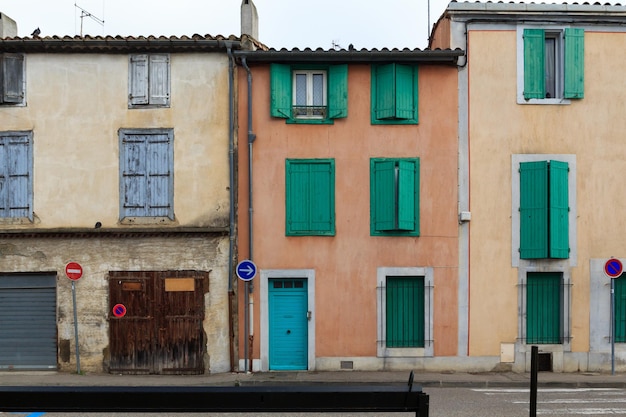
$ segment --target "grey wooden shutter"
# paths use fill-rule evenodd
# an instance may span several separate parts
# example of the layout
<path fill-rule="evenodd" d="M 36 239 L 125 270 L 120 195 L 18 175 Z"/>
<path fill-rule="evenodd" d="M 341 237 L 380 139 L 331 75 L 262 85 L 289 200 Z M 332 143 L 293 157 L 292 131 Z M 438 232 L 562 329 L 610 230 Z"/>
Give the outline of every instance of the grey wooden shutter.
<path fill-rule="evenodd" d="M 146 171 L 146 135 L 130 134 L 123 134 L 121 140 L 121 160 L 122 168 L 121 183 L 121 210 L 120 217 L 143 216 L 147 216 L 146 197 L 147 180 Z"/>
<path fill-rule="evenodd" d="M 148 79 L 148 55 L 132 55 L 130 58 L 129 73 L 129 96 L 130 104 L 132 105 L 149 104 L 148 86 L 149 88 Z"/>
<path fill-rule="evenodd" d="M 2 54 L 2 102 L 7 103 L 20 103 L 23 101 L 24 93 L 23 84 L 24 78 L 24 56 L 20 54 Z"/>
<path fill-rule="evenodd" d="M 169 75 L 169 55 L 150 55 L 149 60 L 149 103 L 157 105 L 167 105 L 169 102 L 169 88 L 170 84 Z"/>
<path fill-rule="evenodd" d="M 0 162 L 2 166 L 0 168 L 0 217 L 27 218 L 32 219 L 32 181 L 31 172 L 32 167 L 31 160 L 31 140 L 28 134 L 21 135 L 7 136 L 0 138 Z"/>
<path fill-rule="evenodd" d="M 147 172 L 148 176 L 147 205 L 148 215 L 152 216 L 173 218 L 173 212 L 171 203 L 173 194 L 172 190 L 173 184 L 173 177 L 170 172 L 172 156 L 172 148 L 170 134 L 154 134 L 149 136 L 147 143 Z"/>

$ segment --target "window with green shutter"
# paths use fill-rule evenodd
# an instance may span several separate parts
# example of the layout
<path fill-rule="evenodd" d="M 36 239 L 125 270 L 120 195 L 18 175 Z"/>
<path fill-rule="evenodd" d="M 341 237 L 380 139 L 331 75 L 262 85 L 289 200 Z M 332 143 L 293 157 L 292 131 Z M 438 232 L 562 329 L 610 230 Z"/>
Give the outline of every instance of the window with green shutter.
<path fill-rule="evenodd" d="M 286 159 L 286 236 L 312 235 L 335 236 L 335 193 L 334 184 L 335 180 L 334 159 L 314 159 L 302 160 Z"/>
<path fill-rule="evenodd" d="M 424 297 L 424 277 L 412 277 L 404 276 L 398 277 L 388 276 L 386 280 L 386 320 L 385 325 L 386 330 L 385 341 L 386 347 L 397 348 L 424 347 L 425 338 L 424 325 L 425 312 Z"/>
<path fill-rule="evenodd" d="M 392 63 L 391 64 L 373 65 L 371 69 L 371 124 L 418 124 L 418 66 Z"/>
<path fill-rule="evenodd" d="M 0 218 L 25 218 L 33 221 L 33 196 L 32 187 L 33 177 L 32 172 L 33 168 L 32 153 L 32 131 L 0 132 Z"/>
<path fill-rule="evenodd" d="M 533 28 L 523 29 L 523 67 L 524 75 L 523 96 L 524 100 L 538 99 L 542 100 L 551 99 L 580 99 L 584 97 L 584 29 L 578 28 L 567 28 L 560 30 Z"/>
<path fill-rule="evenodd" d="M 614 328 L 615 342 L 620 343 L 626 343 L 626 274 L 622 274 L 619 278 L 613 279 L 615 303 L 614 324 Z"/>
<path fill-rule="evenodd" d="M 419 236 L 419 158 L 403 158 L 399 159 L 373 158 L 370 161 L 370 235 L 392 235 Z"/>
<path fill-rule="evenodd" d="M 270 64 L 270 115 L 273 117 L 286 119 L 287 123 L 303 123 L 332 124 L 335 119 L 347 117 L 348 83 L 348 65 L 307 66 L 279 64 Z"/>
<path fill-rule="evenodd" d="M 535 161 L 520 163 L 520 259 L 541 259 L 545 258 L 564 259 L 569 258 L 569 208 L 568 179 L 569 167 L 566 162 L 556 161 Z"/>
<path fill-rule="evenodd" d="M 557 344 L 562 343 L 561 309 L 562 301 L 561 293 L 562 283 L 562 273 L 528 273 L 527 277 L 526 296 L 526 344 Z"/>

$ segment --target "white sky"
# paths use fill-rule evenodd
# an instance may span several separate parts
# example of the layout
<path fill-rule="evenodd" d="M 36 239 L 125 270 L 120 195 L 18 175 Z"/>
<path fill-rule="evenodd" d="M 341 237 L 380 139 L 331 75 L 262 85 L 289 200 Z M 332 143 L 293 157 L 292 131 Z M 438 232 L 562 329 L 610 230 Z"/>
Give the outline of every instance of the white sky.
<path fill-rule="evenodd" d="M 426 48 L 430 29 L 447 7 L 449 0 L 254 0 L 259 16 L 259 41 L 273 48 L 316 48 L 331 49 L 334 44 L 346 49 L 352 43 L 356 49 L 406 48 Z M 28 37 L 38 26 L 41 30 L 41 36 L 81 35 L 81 11 L 76 5 L 105 22 L 102 26 L 89 16 L 82 19 L 82 33 L 92 35 L 146 36 L 151 35 L 231 35 L 240 36 L 240 8 L 242 0 L 0 0 L 0 11 L 16 21 L 18 26 L 18 37 Z M 582 2 L 582 0 L 526 0 L 526 2 L 549 3 L 560 3 Z M 493 0 L 491 1 L 518 2 L 523 0 Z"/>
<path fill-rule="evenodd" d="M 331 49 L 334 43 L 345 49 L 352 43 L 356 49 L 406 48 L 426 48 L 429 33 L 428 22 L 428 0 L 316 0 L 312 2 L 303 0 L 253 0 L 259 15 L 259 41 L 273 48 L 316 48 Z M 135 36 L 162 35 L 240 35 L 240 8 L 242 0 L 0 0 L 0 11 L 16 21 L 18 26 L 18 37 L 29 37 L 35 28 L 39 27 L 43 36 L 79 35 L 81 31 L 81 12 L 75 4 L 104 22 L 103 26 L 89 17 L 82 18 L 82 34 Z M 447 6 L 449 0 L 430 0 L 430 26 L 435 23 Z"/>

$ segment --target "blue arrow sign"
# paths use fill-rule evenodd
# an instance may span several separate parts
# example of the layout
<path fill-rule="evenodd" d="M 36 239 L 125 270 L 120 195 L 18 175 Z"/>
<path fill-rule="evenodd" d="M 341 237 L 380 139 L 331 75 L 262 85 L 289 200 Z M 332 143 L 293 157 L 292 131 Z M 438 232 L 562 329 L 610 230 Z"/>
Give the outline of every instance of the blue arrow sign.
<path fill-rule="evenodd" d="M 243 260 L 237 265 L 236 269 L 236 273 L 239 278 L 244 281 L 249 281 L 253 279 L 256 274 L 257 268 L 255 264 L 250 260 Z"/>

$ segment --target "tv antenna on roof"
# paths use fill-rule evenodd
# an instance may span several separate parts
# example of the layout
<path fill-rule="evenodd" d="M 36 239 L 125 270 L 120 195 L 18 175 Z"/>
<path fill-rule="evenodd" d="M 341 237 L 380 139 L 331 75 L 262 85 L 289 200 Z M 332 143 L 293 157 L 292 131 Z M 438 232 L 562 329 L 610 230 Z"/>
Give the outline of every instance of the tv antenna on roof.
<path fill-rule="evenodd" d="M 105 21 L 101 19 L 93 15 L 93 14 L 82 8 L 75 3 L 74 6 L 81 11 L 80 20 L 81 21 L 80 28 L 80 35 L 82 38 L 83 34 L 83 21 L 84 17 L 88 17 L 90 18 L 102 26 L 104 26 Z"/>

